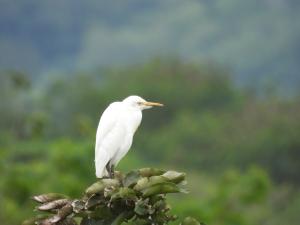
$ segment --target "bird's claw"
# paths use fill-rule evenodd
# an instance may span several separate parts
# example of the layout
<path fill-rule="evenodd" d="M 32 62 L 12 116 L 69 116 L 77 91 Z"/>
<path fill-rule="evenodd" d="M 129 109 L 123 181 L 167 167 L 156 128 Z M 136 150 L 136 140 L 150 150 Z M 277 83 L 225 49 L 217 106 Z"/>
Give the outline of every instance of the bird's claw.
<path fill-rule="evenodd" d="M 108 174 L 108 178 L 114 179 L 113 178 L 115 177 L 114 166 L 114 165 L 109 166 L 109 165 L 108 163 L 106 167 Z"/>
<path fill-rule="evenodd" d="M 114 166 L 113 164 L 110 168 L 110 178 L 114 178 L 115 176 Z"/>

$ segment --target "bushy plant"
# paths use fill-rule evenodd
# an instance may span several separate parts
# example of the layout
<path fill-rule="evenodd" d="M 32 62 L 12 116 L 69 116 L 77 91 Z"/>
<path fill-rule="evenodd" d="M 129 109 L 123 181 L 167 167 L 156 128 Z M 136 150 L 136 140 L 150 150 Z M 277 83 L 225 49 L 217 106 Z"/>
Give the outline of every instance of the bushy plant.
<path fill-rule="evenodd" d="M 153 168 L 143 168 L 141 169 L 124 174 L 117 172 L 114 178 L 104 178 L 100 179 L 86 189 L 82 197 L 78 199 L 72 199 L 64 195 L 56 193 L 51 193 L 34 196 L 32 199 L 41 204 L 35 208 L 42 213 L 31 219 L 24 221 L 23 225 L 39 224 L 40 225 L 75 225 L 79 223 L 82 225 L 118 225 L 124 222 L 134 224 L 154 224 L 152 225 L 166 224 L 177 219 L 175 215 L 170 214 L 170 207 L 166 201 L 166 194 L 171 193 L 187 193 L 183 187 L 186 183 L 185 178 L 185 174 L 174 171 L 165 171 Z M 192 218 L 186 218 L 181 224 L 188 225 L 201 224 Z"/>

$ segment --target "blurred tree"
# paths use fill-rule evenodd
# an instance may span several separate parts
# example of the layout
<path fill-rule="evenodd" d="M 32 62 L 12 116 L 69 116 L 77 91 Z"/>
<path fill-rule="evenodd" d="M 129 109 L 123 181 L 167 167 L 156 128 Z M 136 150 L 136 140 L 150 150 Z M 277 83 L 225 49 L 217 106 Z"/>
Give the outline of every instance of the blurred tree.
<path fill-rule="evenodd" d="M 137 94 L 149 99 L 163 102 L 167 106 L 159 110 L 145 112 L 143 122 L 133 144 L 133 148 L 119 167 L 127 170 L 147 165 L 155 166 L 168 165 L 178 168 L 199 173 L 203 171 L 207 176 L 204 180 L 197 176 L 189 183 L 210 190 L 217 197 L 222 190 L 214 191 L 215 186 L 226 187 L 218 181 L 220 175 L 230 168 L 234 168 L 238 171 L 247 171 L 249 166 L 256 165 L 266 170 L 276 184 L 268 201 L 283 193 L 286 184 L 288 193 L 274 204 L 267 205 L 265 210 L 257 207 L 258 199 L 252 203 L 238 195 L 239 200 L 233 202 L 242 208 L 240 218 L 234 217 L 239 214 L 234 210 L 233 220 L 222 219 L 228 224 L 237 223 L 245 224 L 253 218 L 262 218 L 258 210 L 266 214 L 268 210 L 273 218 L 295 218 L 289 224 L 299 218 L 295 208 L 299 207 L 298 174 L 300 162 L 299 147 L 300 115 L 299 98 L 286 99 L 269 96 L 263 98 L 248 94 L 241 88 L 235 86 L 227 71 L 215 65 L 196 65 L 183 62 L 177 59 L 155 59 L 145 64 L 122 68 L 112 68 L 91 73 L 79 73 L 54 78 L 43 86 L 38 82 L 34 83 L 29 82 L 25 74 L 19 73 L 2 72 L 0 78 L 0 202 L 0 219 L 4 225 L 16 224 L 28 215 L 30 203 L 26 198 L 30 195 L 34 195 L 33 190 L 41 192 L 58 191 L 73 196 L 78 195 L 84 186 L 92 181 L 94 177 L 93 157 L 94 151 L 94 137 L 99 118 L 103 110 L 111 101 L 120 100 L 129 95 Z M 175 210 L 181 207 L 191 211 L 191 215 L 195 217 L 201 212 L 208 218 L 224 218 L 225 209 L 234 209 L 208 195 L 202 197 L 214 203 L 216 208 L 221 207 L 218 215 L 211 206 L 205 212 L 194 199 L 176 202 Z M 264 187 L 257 181 L 259 172 L 249 172 L 245 173 L 233 172 L 238 174 L 234 186 L 240 186 L 239 181 L 250 185 L 241 185 L 241 189 L 257 194 Z M 247 176 L 255 177 L 254 181 L 245 181 Z M 253 189 L 254 183 L 262 188 Z M 283 212 L 277 209 L 281 207 L 286 208 Z M 207 181 L 207 177 L 212 179 L 211 184 Z M 278 224 L 273 219 L 271 225 Z M 293 202 L 290 207 L 288 202 Z"/>

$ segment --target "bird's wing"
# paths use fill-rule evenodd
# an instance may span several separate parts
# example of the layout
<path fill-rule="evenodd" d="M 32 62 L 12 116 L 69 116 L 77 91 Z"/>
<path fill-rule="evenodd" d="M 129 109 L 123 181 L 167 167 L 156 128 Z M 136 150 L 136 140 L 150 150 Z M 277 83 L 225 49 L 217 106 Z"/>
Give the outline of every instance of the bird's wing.
<path fill-rule="evenodd" d="M 121 104 L 118 102 L 110 104 L 107 108 L 103 113 L 100 119 L 96 135 L 95 155 L 96 175 L 98 177 L 103 177 L 107 172 L 105 167 L 109 161 L 118 149 L 118 143 L 120 143 L 120 138 L 122 138 L 123 132 L 118 123 L 120 115 Z"/>
<path fill-rule="evenodd" d="M 115 102 L 111 104 L 106 108 L 101 117 L 99 123 L 97 130 L 96 137 L 96 147 L 97 149 L 97 144 L 100 144 L 103 139 L 106 137 L 116 124 L 118 120 L 119 116 L 119 110 L 121 106 L 120 106 L 119 102 Z"/>

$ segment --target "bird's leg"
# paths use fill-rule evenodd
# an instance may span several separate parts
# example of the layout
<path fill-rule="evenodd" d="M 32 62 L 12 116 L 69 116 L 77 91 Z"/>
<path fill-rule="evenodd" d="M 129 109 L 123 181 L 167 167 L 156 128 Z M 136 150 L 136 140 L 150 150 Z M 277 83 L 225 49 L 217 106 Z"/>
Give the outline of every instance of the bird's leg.
<path fill-rule="evenodd" d="M 109 161 L 106 166 L 106 169 L 108 173 L 108 177 L 111 178 L 112 177 L 112 173 L 110 163 Z"/>
<path fill-rule="evenodd" d="M 114 178 L 115 174 L 115 166 L 113 165 L 111 165 L 110 170 L 111 174 L 111 178 Z"/>

